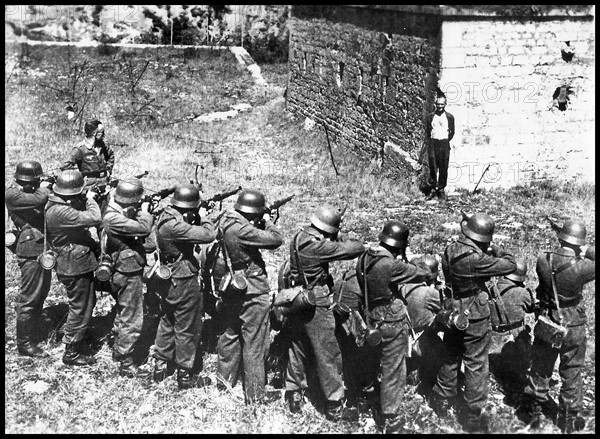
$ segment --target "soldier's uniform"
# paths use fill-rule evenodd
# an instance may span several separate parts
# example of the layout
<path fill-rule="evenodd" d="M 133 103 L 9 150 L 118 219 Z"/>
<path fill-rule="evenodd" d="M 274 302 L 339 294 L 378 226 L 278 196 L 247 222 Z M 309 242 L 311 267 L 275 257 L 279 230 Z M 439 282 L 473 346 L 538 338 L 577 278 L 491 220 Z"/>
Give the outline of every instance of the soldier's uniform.
<path fill-rule="evenodd" d="M 223 322 L 225 331 L 219 337 L 217 348 L 218 355 L 217 374 L 220 380 L 234 386 L 242 375 L 246 402 L 260 401 L 264 398 L 266 381 L 265 364 L 269 348 L 269 336 L 270 330 L 269 313 L 270 307 L 269 284 L 265 264 L 259 249 L 275 250 L 284 242 L 280 232 L 272 222 L 266 221 L 264 230 L 254 226 L 236 210 L 226 212 L 220 221 L 219 226 L 223 234 L 223 238 L 234 272 L 241 272 L 247 281 L 247 290 L 238 297 L 233 297 L 229 300 L 225 300 L 219 316 Z"/>
<path fill-rule="evenodd" d="M 517 267 L 513 256 L 499 249 L 496 257 L 486 254 L 469 237 L 463 236 L 447 247 L 442 258 L 442 265 L 446 284 L 451 287 L 454 295 L 454 307 L 459 309 L 461 313 L 467 310 L 469 326 L 463 331 L 454 328 L 446 330 L 444 336 L 445 357 L 433 390 L 433 396 L 441 401 L 455 399 L 458 388 L 458 373 L 462 359 L 465 377 L 464 400 L 466 404 L 467 425 L 477 425 L 481 419 L 488 392 L 489 368 L 488 348 L 491 336 L 489 300 L 488 290 L 485 283 L 493 276 L 501 276 L 513 272 Z"/>
<path fill-rule="evenodd" d="M 32 193 L 25 192 L 18 186 L 10 185 L 5 192 L 5 204 L 12 221 L 19 231 L 19 237 L 16 245 L 15 252 L 21 273 L 20 289 L 16 307 L 17 319 L 17 343 L 35 344 L 34 340 L 38 331 L 44 302 L 49 292 L 52 272 L 48 270 L 44 270 L 37 261 L 37 257 L 44 251 L 44 207 L 51 192 L 48 188 L 38 188 Z"/>
<path fill-rule="evenodd" d="M 139 210 L 134 220 L 124 215 L 123 207 L 112 200 L 108 205 L 102 224 L 107 236 L 106 253 L 111 256 L 114 266 L 114 273 L 111 280 L 112 293 L 116 297 L 117 305 L 117 312 L 112 330 L 116 335 L 113 351 L 117 360 L 126 359 L 131 356 L 135 345 L 141 334 L 143 323 L 144 306 L 143 299 L 143 270 L 146 264 L 146 254 L 155 250 L 154 242 L 148 238 L 151 232 L 154 219 L 152 214 Z"/>
<path fill-rule="evenodd" d="M 81 342 L 92 317 L 92 312 L 95 304 L 94 279 L 93 272 L 98 267 L 97 253 L 99 248 L 97 243 L 90 234 L 87 228 L 99 226 L 101 221 L 100 208 L 94 199 L 85 198 L 85 210 L 79 210 L 55 195 L 51 195 L 48 200 L 46 211 L 48 237 L 52 247 L 57 254 L 57 260 L 55 268 L 58 280 L 65 286 L 69 303 L 69 312 L 64 328 L 64 341 L 67 345 Z"/>
<path fill-rule="evenodd" d="M 438 335 L 440 328 L 434 321 L 436 315 L 441 309 L 440 290 L 423 282 L 421 283 L 410 283 L 403 285 L 401 293 L 405 300 L 412 330 L 410 339 L 412 343 L 410 357 L 407 362 L 407 373 L 418 368 L 420 383 L 420 391 L 425 394 L 429 393 L 434 384 L 437 373 L 442 363 L 443 342 Z"/>
<path fill-rule="evenodd" d="M 358 284 L 363 286 L 365 282 L 363 272 L 366 266 L 366 282 L 369 304 L 370 316 L 366 316 L 370 321 L 372 326 L 378 327 L 381 331 L 382 339 L 380 344 L 375 347 L 371 360 L 371 373 L 375 375 L 381 369 L 380 397 L 381 405 L 381 411 L 387 423 L 387 428 L 391 431 L 398 431 L 402 422 L 400 416 L 402 399 L 406 382 L 406 356 L 408 352 L 409 325 L 406 306 L 400 295 L 400 285 L 410 282 L 424 282 L 430 277 L 430 271 L 395 258 L 390 251 L 379 245 L 366 250 L 358 260 L 356 268 Z"/>
<path fill-rule="evenodd" d="M 203 306 L 198 275 L 200 266 L 194 254 L 194 245 L 211 243 L 216 238 L 215 224 L 205 219 L 199 225 L 192 225 L 185 222 L 181 213 L 169 205 L 160 216 L 157 222 L 156 233 L 160 253 L 161 263 L 167 265 L 172 271 L 171 279 L 160 281 L 159 289 L 163 292 L 161 308 L 163 312 L 155 338 L 155 357 L 165 363 L 174 361 L 179 368 L 188 371 L 193 368 L 196 355 L 196 349 L 201 336 Z"/>
<path fill-rule="evenodd" d="M 556 360 L 560 357 L 559 372 L 562 382 L 559 399 L 560 415 L 563 419 L 574 419 L 583 409 L 583 384 L 582 380 L 587 340 L 587 320 L 586 311 L 582 298 L 583 285 L 595 279 L 595 247 L 588 247 L 584 255 L 577 256 L 572 248 L 560 247 L 553 251 L 552 268 L 557 271 L 555 277 L 560 309 L 564 319 L 563 325 L 569 327 L 560 349 L 556 349 L 536 338 L 533 343 L 532 364 L 524 394 L 543 405 L 548 401 L 549 384 Z M 542 254 L 538 259 L 536 267 L 539 283 L 536 294 L 543 308 L 548 309 L 550 318 L 555 322 L 559 322 L 551 281 L 551 273 L 546 254 Z"/>
<path fill-rule="evenodd" d="M 513 280 L 501 276 L 497 281 L 497 293 L 492 295 L 490 302 L 490 320 L 492 328 L 492 334 L 489 352 L 490 360 L 490 369 L 507 393 L 514 394 L 522 392 L 525 382 L 526 374 L 531 362 L 531 346 L 532 340 L 530 327 L 525 324 L 525 314 L 534 312 L 535 304 L 535 299 L 531 291 L 521 286 Z M 495 294 L 499 294 L 501 298 L 497 298 Z"/>
<path fill-rule="evenodd" d="M 113 150 L 100 139 L 94 139 L 93 147 L 89 147 L 86 140 L 80 142 L 73 148 L 70 154 L 70 158 L 61 166 L 60 170 L 73 169 L 78 169 L 86 179 L 85 187 L 89 187 L 97 185 L 102 189 L 106 187 L 109 177 L 113 170 L 115 158 Z"/>
<path fill-rule="evenodd" d="M 314 285 L 313 289 L 316 299 L 316 308 L 290 315 L 285 328 L 291 341 L 288 351 L 289 357 L 286 373 L 286 391 L 291 392 L 303 391 L 308 387 L 306 373 L 306 361 L 314 360 L 321 389 L 325 398 L 332 406 L 339 405 L 345 396 L 342 375 L 341 353 L 335 334 L 335 319 L 331 308 L 333 280 L 329 273 L 329 263 L 333 261 L 354 259 L 365 250 L 359 241 L 346 238 L 342 235 L 336 242 L 325 238 L 322 234 L 311 226 L 307 226 L 297 234 L 298 253 L 304 274 L 309 285 Z M 292 276 L 302 283 L 294 253 L 294 239 L 290 245 L 290 263 Z"/>

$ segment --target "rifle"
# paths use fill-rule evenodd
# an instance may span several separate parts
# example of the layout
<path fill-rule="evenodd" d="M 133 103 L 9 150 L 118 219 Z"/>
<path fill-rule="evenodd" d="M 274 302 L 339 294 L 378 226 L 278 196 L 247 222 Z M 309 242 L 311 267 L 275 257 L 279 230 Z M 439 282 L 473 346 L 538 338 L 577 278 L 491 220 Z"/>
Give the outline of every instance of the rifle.
<path fill-rule="evenodd" d="M 153 193 L 144 195 L 141 200 L 142 203 L 146 202 L 150 203 L 150 207 L 149 207 L 148 211 L 154 215 L 161 214 L 163 209 L 157 210 L 160 201 L 174 193 L 177 186 L 173 186 L 168 188 L 162 189 Z"/>
<path fill-rule="evenodd" d="M 202 201 L 199 208 L 204 208 L 209 209 L 212 203 L 221 202 L 225 199 L 238 193 L 242 190 L 242 186 L 238 186 L 237 188 L 232 190 L 226 191 L 219 193 L 208 199 Z"/>
<path fill-rule="evenodd" d="M 547 215 L 546 214 L 545 218 L 550 224 L 552 229 L 557 233 L 560 233 L 562 229 L 554 220 Z"/>
<path fill-rule="evenodd" d="M 122 179 L 110 179 L 108 183 L 108 186 L 112 188 L 116 188 L 119 182 L 124 180 Z M 140 179 L 148 175 L 149 172 L 148 171 L 144 171 L 143 173 L 136 175 L 135 174 L 133 178 L 138 179 Z"/>
<path fill-rule="evenodd" d="M 275 224 L 277 221 L 279 217 L 279 209 L 290 201 L 295 197 L 295 194 L 290 195 L 290 196 L 277 200 L 267 207 L 266 212 L 267 213 L 271 214 L 275 211 L 276 212 L 276 216 L 273 222 Z"/>
<path fill-rule="evenodd" d="M 104 199 L 108 196 L 108 192 L 105 187 L 103 187 L 97 183 L 93 184 L 88 190 L 98 193 L 97 201 L 100 201 Z M 122 179 L 111 178 L 108 182 L 106 186 L 112 188 L 116 188 L 119 183 L 124 180 Z M 134 176 L 134 178 L 140 179 L 149 174 L 147 170 L 142 173 Z"/>
<path fill-rule="evenodd" d="M 488 164 L 484 170 L 481 176 L 472 193 L 475 194 L 479 185 L 481 182 L 484 176 L 488 170 L 490 168 L 491 164 Z"/>
<path fill-rule="evenodd" d="M 46 182 L 52 185 L 56 182 L 57 176 L 58 175 L 52 174 L 48 175 L 44 175 L 40 177 L 40 182 Z"/>

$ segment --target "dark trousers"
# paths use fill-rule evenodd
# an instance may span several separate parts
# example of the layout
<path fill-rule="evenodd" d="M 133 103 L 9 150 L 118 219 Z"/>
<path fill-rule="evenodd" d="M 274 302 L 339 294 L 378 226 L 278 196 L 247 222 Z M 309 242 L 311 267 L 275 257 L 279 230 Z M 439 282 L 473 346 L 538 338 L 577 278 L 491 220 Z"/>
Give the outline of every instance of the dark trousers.
<path fill-rule="evenodd" d="M 344 388 L 342 380 L 342 366 L 340 349 L 335 334 L 335 319 L 332 311 L 326 307 L 319 306 L 312 310 L 300 313 L 291 317 L 286 324 L 286 330 L 291 340 L 288 352 L 289 357 L 286 373 L 286 391 L 293 391 L 307 389 L 306 366 L 309 360 L 314 362 L 320 386 L 326 400 L 331 401 L 341 401 L 344 397 Z"/>
<path fill-rule="evenodd" d="M 444 347 L 442 339 L 437 335 L 437 331 L 432 327 L 427 327 L 413 344 L 411 357 L 407 359 L 407 373 L 416 369 L 418 370 L 420 383 L 419 391 L 428 395 L 435 384 L 438 372 L 443 362 L 444 354 Z"/>
<path fill-rule="evenodd" d="M 513 394 L 522 394 L 524 388 L 526 384 L 528 370 L 531 366 L 532 344 L 532 339 L 529 327 L 525 325 L 504 333 L 492 332 L 489 353 L 490 371 L 495 376 L 496 380 L 501 386 L 504 393 L 508 395 Z"/>
<path fill-rule="evenodd" d="M 446 187 L 450 153 L 450 145 L 448 139 L 444 140 L 430 139 L 429 156 L 429 165 L 430 173 L 429 184 L 431 188 L 435 189 L 442 190 Z"/>
<path fill-rule="evenodd" d="M 264 396 L 266 380 L 265 364 L 269 349 L 270 319 L 269 321 L 270 299 L 268 294 L 246 295 L 240 300 L 223 303 L 222 317 L 225 327 L 225 331 L 219 338 L 217 348 L 218 356 L 217 373 L 219 377 L 234 386 L 239 378 L 243 376 L 243 385 L 246 402 L 258 401 Z"/>
<path fill-rule="evenodd" d="M 131 355 L 135 344 L 140 337 L 143 325 L 143 317 L 144 313 L 142 273 L 132 274 L 126 274 L 115 272 L 112 278 L 111 286 L 113 294 L 117 301 L 116 308 L 117 311 L 113 325 L 113 331 L 116 335 L 116 337 L 113 349 L 120 357 Z"/>
<path fill-rule="evenodd" d="M 69 309 L 67 319 L 64 328 L 64 336 L 63 340 L 67 344 L 80 342 L 84 339 L 85 332 L 91 321 L 92 315 L 96 300 L 94 288 L 94 282 L 93 272 L 89 272 L 81 275 L 73 276 L 66 276 L 57 274 L 57 278 L 65 287 L 67 294 L 69 305 Z"/>
<path fill-rule="evenodd" d="M 17 323 L 17 328 L 21 328 L 28 334 L 17 334 L 18 339 L 23 335 L 27 337 L 32 335 L 38 332 L 44 302 L 48 294 L 50 288 L 52 271 L 43 269 L 38 262 L 36 258 L 23 258 L 19 257 L 17 260 L 21 273 L 20 290 L 16 305 Z"/>
<path fill-rule="evenodd" d="M 440 398 L 451 399 L 457 395 L 458 387 L 458 373 L 460 369 L 461 361 L 464 365 L 465 381 L 464 398 L 467 409 L 475 411 L 479 409 L 483 410 L 487 399 L 489 375 L 489 364 L 488 349 L 491 337 L 491 332 L 489 319 L 483 319 L 479 321 L 471 321 L 466 330 L 462 331 L 452 329 L 445 332 L 443 341 L 445 354 L 443 363 L 438 373 L 437 380 L 433 390 Z"/>
<path fill-rule="evenodd" d="M 581 411 L 583 404 L 583 388 L 582 373 L 584 366 L 587 338 L 586 325 L 580 325 L 570 328 L 560 349 L 554 349 L 549 345 L 537 339 L 534 340 L 532 354 L 532 365 L 524 393 L 533 397 L 539 402 L 543 403 L 548 400 L 549 385 L 556 360 L 560 358 L 559 373 L 562 383 L 559 398 L 559 405 L 563 411 L 577 413 Z"/>
<path fill-rule="evenodd" d="M 189 370 L 193 368 L 198 343 L 201 337 L 203 305 L 198 278 L 194 277 L 179 279 L 172 279 L 164 284 L 169 285 L 168 290 L 162 299 L 161 306 L 163 313 L 160 320 L 155 341 L 155 352 L 156 358 L 168 362 L 174 360 L 178 367 Z"/>

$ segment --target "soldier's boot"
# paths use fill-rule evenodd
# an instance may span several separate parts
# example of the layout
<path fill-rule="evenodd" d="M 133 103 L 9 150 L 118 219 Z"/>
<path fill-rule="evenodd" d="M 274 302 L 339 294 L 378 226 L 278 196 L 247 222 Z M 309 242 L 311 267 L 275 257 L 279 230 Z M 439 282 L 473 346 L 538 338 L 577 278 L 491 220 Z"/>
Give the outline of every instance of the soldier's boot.
<path fill-rule="evenodd" d="M 48 353 L 37 346 L 35 342 L 35 326 L 29 321 L 17 321 L 16 331 L 17 333 L 17 348 L 20 355 L 35 357 L 43 357 L 48 356 Z"/>
<path fill-rule="evenodd" d="M 192 374 L 189 369 L 178 368 L 177 373 L 177 382 L 179 390 L 186 390 L 192 388 L 197 388 L 210 386 L 212 380 L 208 377 L 203 377 L 199 375 Z"/>
<path fill-rule="evenodd" d="M 481 408 L 473 408 L 468 410 L 466 416 L 466 420 L 463 428 L 466 432 L 473 433 L 489 433 L 489 420 L 487 414 L 483 412 Z"/>
<path fill-rule="evenodd" d="M 440 396 L 436 393 L 432 392 L 429 399 L 429 404 L 432 409 L 437 416 L 441 418 L 445 418 L 448 417 L 449 411 L 451 405 L 449 400 Z"/>
<path fill-rule="evenodd" d="M 65 345 L 65 351 L 62 358 L 63 363 L 67 365 L 80 366 L 92 365 L 96 363 L 95 357 L 82 353 L 81 342 L 72 342 Z"/>
<path fill-rule="evenodd" d="M 159 383 L 163 381 L 167 378 L 168 374 L 168 366 L 166 361 L 160 359 L 156 359 L 152 376 L 154 382 Z"/>
<path fill-rule="evenodd" d="M 119 375 L 123 377 L 132 378 L 136 377 L 138 368 L 134 365 L 133 357 L 130 355 L 120 356 L 119 365 Z"/>
<path fill-rule="evenodd" d="M 560 429 L 562 433 L 570 434 L 574 432 L 584 430 L 586 423 L 583 417 L 579 416 L 577 412 L 568 411 L 568 412 L 561 411 L 557 421 L 557 425 Z"/>
<path fill-rule="evenodd" d="M 343 421 L 353 422 L 357 422 L 359 418 L 357 409 L 352 407 L 346 407 L 343 401 L 327 401 L 326 404 L 325 416 L 328 420 L 336 422 Z"/>
<path fill-rule="evenodd" d="M 531 429 L 540 429 L 542 422 L 542 405 L 533 397 L 529 395 L 524 395 L 521 402 L 521 406 L 520 406 L 517 411 L 523 414 L 523 421 L 529 425 Z"/>
<path fill-rule="evenodd" d="M 288 407 L 291 413 L 299 413 L 302 408 L 302 401 L 303 399 L 301 390 L 295 390 L 293 391 L 286 391 L 285 396 L 286 401 L 287 399 Z"/>

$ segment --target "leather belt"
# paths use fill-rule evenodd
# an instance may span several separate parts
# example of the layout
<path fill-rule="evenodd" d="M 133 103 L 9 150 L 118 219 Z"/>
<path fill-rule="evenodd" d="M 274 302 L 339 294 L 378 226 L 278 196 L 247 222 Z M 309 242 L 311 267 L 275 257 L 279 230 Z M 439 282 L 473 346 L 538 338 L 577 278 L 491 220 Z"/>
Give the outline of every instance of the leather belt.
<path fill-rule="evenodd" d="M 392 302 L 397 298 L 393 296 L 390 296 L 386 297 L 381 297 L 373 299 L 370 300 L 370 305 L 375 307 L 384 305 L 388 305 L 392 303 Z"/>
<path fill-rule="evenodd" d="M 172 264 L 179 261 L 183 259 L 183 253 L 181 253 L 177 256 L 166 256 L 166 257 L 161 255 L 161 262 L 168 264 Z"/>
<path fill-rule="evenodd" d="M 249 265 L 249 263 L 243 262 L 239 262 L 233 263 L 232 261 L 231 267 L 233 271 L 245 270 L 248 269 Z"/>
<path fill-rule="evenodd" d="M 102 178 L 107 176 L 107 172 L 105 171 L 90 171 L 88 172 L 82 172 L 82 175 L 85 177 L 98 178 Z"/>
<path fill-rule="evenodd" d="M 524 319 L 520 319 L 522 320 L 513 323 L 509 325 L 496 325 L 492 324 L 492 328 L 494 332 L 499 332 L 501 333 L 509 331 L 520 327 L 524 325 Z"/>

